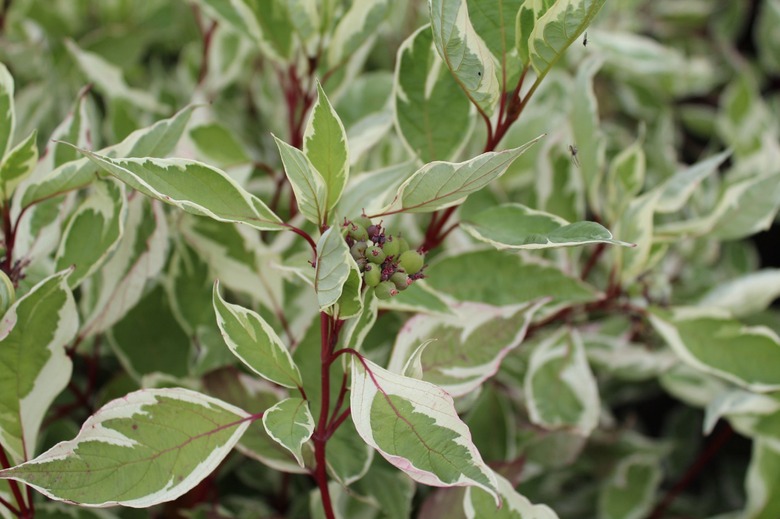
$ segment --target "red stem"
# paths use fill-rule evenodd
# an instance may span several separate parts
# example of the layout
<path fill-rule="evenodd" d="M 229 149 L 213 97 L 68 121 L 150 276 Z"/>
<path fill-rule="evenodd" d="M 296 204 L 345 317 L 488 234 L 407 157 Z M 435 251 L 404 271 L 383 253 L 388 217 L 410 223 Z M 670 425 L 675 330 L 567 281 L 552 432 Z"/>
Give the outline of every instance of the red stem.
<path fill-rule="evenodd" d="M 336 519 L 329 491 L 326 461 L 327 426 L 330 402 L 330 366 L 333 359 L 332 351 L 334 324 L 333 318 L 324 312 L 320 312 L 321 349 L 321 403 L 318 423 L 312 436 L 315 453 L 315 469 L 313 476 L 320 491 L 326 519 Z"/>
<path fill-rule="evenodd" d="M 10 503 L 1 497 L 0 498 L 0 503 L 4 506 L 16 516 L 21 516 L 21 514 L 19 510 Z"/>
<path fill-rule="evenodd" d="M 28 510 L 20 489 L 19 484 L 16 480 L 10 480 L 9 478 L 8 482 L 20 513 L 16 514 L 20 517 L 29 517 Z M 4 448 L 0 445 L 0 465 L 3 469 L 7 469 L 11 467 L 11 465 Z"/>
<path fill-rule="evenodd" d="M 6 252 L 4 262 L 2 266 L 4 272 L 11 277 L 12 273 L 13 257 L 13 252 L 15 241 L 15 236 L 14 227 L 11 220 L 10 209 L 10 202 L 6 201 L 2 208 L 3 231 L 4 235 Z"/>

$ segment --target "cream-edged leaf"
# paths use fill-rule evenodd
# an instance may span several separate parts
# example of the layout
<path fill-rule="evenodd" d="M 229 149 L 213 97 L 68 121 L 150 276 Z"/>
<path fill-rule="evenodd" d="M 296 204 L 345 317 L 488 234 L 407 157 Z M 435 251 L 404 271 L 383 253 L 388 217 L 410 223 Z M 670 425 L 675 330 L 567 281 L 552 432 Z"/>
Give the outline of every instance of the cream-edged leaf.
<path fill-rule="evenodd" d="M 300 466 L 304 468 L 304 463 L 301 450 L 303 445 L 307 442 L 313 433 L 315 424 L 306 400 L 299 398 L 288 398 L 278 403 L 264 412 L 262 421 L 265 429 L 269 436 L 292 453 Z"/>
<path fill-rule="evenodd" d="M 292 187 L 298 207 L 305 218 L 318 226 L 324 225 L 327 212 L 327 206 L 328 188 L 322 176 L 309 160 L 304 152 L 282 141 L 274 136 L 284 167 L 285 173 Z"/>
<path fill-rule="evenodd" d="M 0 160 L 2 160 L 12 145 L 15 125 L 14 86 L 14 81 L 12 76 L 4 64 L 0 63 Z"/>
<path fill-rule="evenodd" d="M 347 244 L 337 227 L 332 227 L 323 234 L 317 244 L 317 260 L 314 287 L 317 294 L 320 310 L 324 310 L 341 299 L 345 285 L 352 274 L 358 267 L 351 255 Z"/>
<path fill-rule="evenodd" d="M 344 15 L 339 21 L 335 29 L 327 50 L 327 60 L 331 67 L 336 67 L 353 55 L 365 41 L 369 39 L 376 31 L 380 23 L 384 20 L 390 0 L 362 0 L 353 2 Z"/>
<path fill-rule="evenodd" d="M 488 493 L 476 487 L 470 487 L 466 489 L 463 504 L 463 508 L 467 519 L 479 519 L 487 517 L 494 519 L 559 519 L 554 511 L 545 505 L 534 505 L 529 500 L 514 489 L 511 483 L 499 474 L 495 474 L 498 492 L 501 497 L 502 504 L 501 508 L 496 508 L 494 498 Z"/>
<path fill-rule="evenodd" d="M 10 150 L 0 166 L 0 182 L 4 199 L 9 199 L 17 185 L 33 172 L 38 160 L 37 137 L 37 131 L 34 129 L 26 139 L 18 144 Z"/>

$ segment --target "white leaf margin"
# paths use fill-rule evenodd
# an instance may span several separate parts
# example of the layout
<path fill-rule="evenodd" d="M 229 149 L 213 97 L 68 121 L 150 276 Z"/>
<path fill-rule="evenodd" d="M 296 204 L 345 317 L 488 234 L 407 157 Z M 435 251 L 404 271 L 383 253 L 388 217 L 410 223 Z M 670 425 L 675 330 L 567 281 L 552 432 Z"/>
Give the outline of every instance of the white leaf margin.
<path fill-rule="evenodd" d="M 516 491 L 510 482 L 499 474 L 495 474 L 498 485 L 498 491 L 502 499 L 502 515 L 516 513 L 519 519 L 559 519 L 556 513 L 547 506 L 542 504 L 536 505 L 532 503 L 525 497 Z M 480 515 L 481 511 L 475 509 L 473 501 L 474 493 L 477 492 L 473 486 L 466 489 L 463 501 L 463 509 L 467 519 L 479 519 L 484 517 L 484 515 Z"/>
<path fill-rule="evenodd" d="M 305 468 L 304 461 L 302 455 L 302 447 L 311 437 L 314 431 L 314 420 L 309 409 L 307 401 L 300 398 L 295 397 L 283 400 L 266 410 L 263 415 L 262 422 L 266 432 L 272 439 L 292 453 L 301 468 Z M 303 413 L 302 417 L 305 421 L 301 422 L 295 421 L 290 425 L 297 426 L 302 426 L 307 434 L 303 437 L 297 445 L 292 445 L 284 439 L 277 436 L 274 429 L 269 424 L 269 417 L 276 413 L 284 411 L 284 406 L 297 402 L 298 407 L 303 407 Z M 298 416 L 297 410 L 294 416 Z"/>

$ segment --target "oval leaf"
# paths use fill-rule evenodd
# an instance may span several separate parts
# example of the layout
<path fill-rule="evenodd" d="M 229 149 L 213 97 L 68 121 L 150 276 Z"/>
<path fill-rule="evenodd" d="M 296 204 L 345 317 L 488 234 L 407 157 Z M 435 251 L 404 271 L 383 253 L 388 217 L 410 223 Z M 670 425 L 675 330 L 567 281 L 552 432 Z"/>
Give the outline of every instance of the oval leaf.
<path fill-rule="evenodd" d="M 284 167 L 286 175 L 293 189 L 298 206 L 305 218 L 318 226 L 325 224 L 325 218 L 327 211 L 328 188 L 323 178 L 302 151 L 282 141 L 274 136 Z"/>
<path fill-rule="evenodd" d="M 35 459 L 21 465 L 0 471 L 0 478 L 19 480 L 26 483 L 52 499 L 99 507 L 118 505 L 141 508 L 176 499 L 191 489 L 212 472 L 230 451 L 250 424 L 251 415 L 238 408 L 206 395 L 180 388 L 169 388 L 136 391 L 106 404 L 87 420 L 74 440 L 59 443 Z"/>
<path fill-rule="evenodd" d="M 37 131 L 34 130 L 25 140 L 21 142 L 10 151 L 0 167 L 0 183 L 2 183 L 2 191 L 4 195 L 4 199 L 9 199 L 13 191 L 19 183 L 27 177 L 34 169 L 38 160 L 38 152 L 36 140 L 37 135 Z"/>
<path fill-rule="evenodd" d="M 302 386 L 301 375 L 289 352 L 270 325 L 257 313 L 243 307 L 225 302 L 219 293 L 219 283 L 215 282 L 213 294 L 213 303 L 217 316 L 218 325 L 229 348 L 243 363 L 260 376 L 285 387 L 294 388 Z"/>
<path fill-rule="evenodd" d="M 360 271 L 351 255 L 348 247 L 338 228 L 332 227 L 322 235 L 317 245 L 317 260 L 314 285 L 321 312 L 336 302 L 341 298 L 345 285 L 354 271 Z"/>
<path fill-rule="evenodd" d="M 13 78 L 4 64 L 0 63 L 0 161 L 4 158 L 12 143 L 15 123 L 14 96 L 14 82 Z"/>
<path fill-rule="evenodd" d="M 457 415 L 452 398 L 447 392 L 432 384 L 392 373 L 365 359 L 352 359 L 351 417 L 359 434 L 365 442 L 379 451 L 385 459 L 416 481 L 433 486 L 477 486 L 493 494 L 499 504 L 495 475 L 483 461 L 472 441 L 470 431 Z"/>
<path fill-rule="evenodd" d="M 300 466 L 304 467 L 301 449 L 313 434 L 315 424 L 306 400 L 299 398 L 288 398 L 278 403 L 264 412 L 263 417 L 263 426 L 270 437 L 291 452 Z"/>
<path fill-rule="evenodd" d="M 554 511 L 545 505 L 535 505 L 515 490 L 510 482 L 500 475 L 495 474 L 498 484 L 498 491 L 502 501 L 501 509 L 496 509 L 495 502 L 491 495 L 476 487 L 468 487 L 464 497 L 463 506 L 467 519 L 476 519 L 489 517 L 493 519 L 559 519 Z"/>

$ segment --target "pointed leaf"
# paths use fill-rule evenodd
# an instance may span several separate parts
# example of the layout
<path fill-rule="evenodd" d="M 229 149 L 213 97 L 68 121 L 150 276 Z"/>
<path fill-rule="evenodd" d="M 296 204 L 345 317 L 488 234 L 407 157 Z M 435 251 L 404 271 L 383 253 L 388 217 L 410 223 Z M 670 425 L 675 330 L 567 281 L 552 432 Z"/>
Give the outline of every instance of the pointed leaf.
<path fill-rule="evenodd" d="M 351 258 L 352 261 L 347 260 L 349 264 L 350 270 L 348 277 L 342 288 L 342 292 L 336 303 L 335 314 L 339 320 L 344 320 L 360 315 L 363 309 L 363 299 L 364 295 L 363 286 L 363 278 L 355 260 Z"/>
<path fill-rule="evenodd" d="M 698 306 L 717 308 L 727 310 L 735 317 L 744 317 L 764 310 L 770 306 L 772 302 L 780 296 L 780 269 L 765 269 L 749 273 L 714 287 L 699 300 Z"/>
<path fill-rule="evenodd" d="M 185 159 L 160 159 L 150 158 L 128 159 L 115 159 L 81 150 L 92 162 L 131 187 L 146 195 L 196 215 L 209 217 L 218 221 L 243 223 L 259 230 L 279 230 L 284 228 L 278 217 L 258 198 L 240 187 L 236 181 L 222 171 L 199 162 Z"/>
<path fill-rule="evenodd" d="M 0 182 L 2 185 L 2 192 L 5 199 L 9 199 L 17 185 L 29 175 L 34 169 L 38 160 L 38 152 L 36 140 L 37 136 L 37 131 L 33 130 L 27 138 L 12 149 L 8 153 L 0 168 Z"/>
<path fill-rule="evenodd" d="M 576 331 L 563 328 L 534 349 L 524 381 L 524 387 L 527 397 L 529 413 L 532 422 L 547 428 L 555 428 L 562 427 L 574 430 L 584 436 L 588 436 L 598 424 L 600 409 L 600 401 L 596 380 L 588 364 L 581 338 Z"/>
<path fill-rule="evenodd" d="M 545 301 L 497 308 L 480 304 L 461 303 L 453 307 L 453 314 L 432 316 L 419 315 L 409 320 L 397 337 L 388 367 L 393 373 L 402 373 L 417 348 L 428 341 L 434 341 L 426 347 L 419 357 L 422 367 L 422 379 L 438 386 L 454 397 L 462 396 L 474 391 L 497 372 L 501 362 L 506 355 L 521 344 L 534 313 Z"/>
<path fill-rule="evenodd" d="M 384 20 L 390 0 L 362 0 L 353 3 L 338 23 L 328 46 L 327 63 L 332 67 L 336 67 L 353 55 L 365 41 L 375 34 L 380 23 Z"/>
<path fill-rule="evenodd" d="M 241 361 L 257 374 L 266 379 L 288 388 L 302 387 L 301 375 L 288 350 L 271 327 L 259 314 L 243 307 L 225 302 L 219 293 L 219 282 L 214 284 L 213 301 L 220 329 L 229 348 Z"/>
<path fill-rule="evenodd" d="M 615 468 L 612 475 L 601 488 L 599 499 L 599 517 L 605 519 L 640 519 L 646 517 L 651 512 L 656 500 L 656 493 L 661 482 L 662 476 L 658 460 L 648 455 L 636 454 L 623 459 Z"/>
<path fill-rule="evenodd" d="M 496 2 L 486 3 L 479 0 L 467 0 L 468 8 L 472 24 L 476 32 L 484 41 L 486 45 L 496 59 L 497 69 L 497 77 L 506 76 L 507 87 L 511 89 L 521 68 L 515 46 L 516 16 L 524 0 L 497 0 Z"/>
<path fill-rule="evenodd" d="M 385 459 L 416 481 L 433 486 L 479 486 L 494 495 L 499 504 L 495 476 L 483 461 L 472 441 L 468 428 L 458 417 L 452 398 L 443 390 L 432 384 L 392 373 L 365 359 L 353 359 L 352 366 L 351 416 L 357 430 L 365 442 L 379 451 Z"/>
<path fill-rule="evenodd" d="M 0 63 L 0 161 L 5 157 L 12 144 L 15 124 L 14 93 L 14 82 L 13 78 L 4 64 Z"/>
<path fill-rule="evenodd" d="M 433 40 L 438 52 L 469 99 L 486 115 L 491 115 L 499 98 L 500 90 L 496 72 L 495 59 L 484 42 L 475 31 L 470 21 L 466 0 L 429 0 L 433 36 Z"/>
<path fill-rule="evenodd" d="M 322 235 L 317 245 L 317 261 L 315 275 L 315 288 L 321 312 L 338 301 L 352 272 L 358 268 L 350 253 L 349 248 L 338 227 L 332 227 Z"/>
<path fill-rule="evenodd" d="M 303 138 L 303 150 L 306 156 L 324 180 L 326 186 L 327 196 L 326 210 L 332 209 L 340 198 L 349 176 L 349 156 L 346 132 L 340 119 L 330 103 L 322 87 L 318 81 L 317 86 L 317 99 L 311 111 Z"/>
<path fill-rule="evenodd" d="M 83 201 L 69 221 L 62 238 L 56 257 L 56 269 L 61 270 L 72 265 L 76 268 L 67 280 L 72 289 L 76 287 L 87 277 L 99 269 L 107 258 L 115 249 L 124 231 L 127 209 L 124 185 L 111 179 L 95 183 L 89 196 Z"/>
<path fill-rule="evenodd" d="M 279 150 L 287 177 L 293 189 L 297 203 L 304 217 L 319 227 L 326 223 L 328 188 L 321 174 L 317 171 L 304 152 L 282 141 L 274 136 L 275 141 Z"/>
<path fill-rule="evenodd" d="M 315 424 L 306 400 L 299 398 L 288 398 L 278 403 L 264 412 L 263 417 L 263 425 L 269 436 L 292 453 L 300 466 L 304 467 L 301 448 L 309 439 L 313 433 Z"/>
<path fill-rule="evenodd" d="M 395 123 L 398 132 L 412 153 L 425 163 L 437 160 L 453 160 L 469 136 L 473 121 L 470 104 L 435 50 L 430 25 L 422 27 L 406 39 L 398 51 L 395 73 L 394 100 Z"/>
<path fill-rule="evenodd" d="M 466 489 L 463 504 L 465 514 L 468 519 L 476 519 L 489 517 L 493 519 L 559 519 L 554 511 L 545 505 L 534 505 L 525 497 L 516 491 L 510 482 L 497 473 L 495 476 L 498 483 L 498 492 L 501 497 L 502 505 L 500 509 L 496 509 L 495 502 L 492 496 L 486 492 L 476 487 L 470 487 Z"/>
<path fill-rule="evenodd" d="M 78 329 L 78 315 L 74 300 L 67 283 L 67 277 L 71 271 L 67 270 L 48 277 L 39 283 L 7 310 L 0 324 L 0 411 L 0 440 L 14 462 L 19 463 L 33 457 L 38 433 L 43 417 L 54 399 L 66 386 L 71 377 L 72 363 L 64 348 L 75 336 Z"/>
<path fill-rule="evenodd" d="M 416 213 L 421 212 L 431 212 L 462 203 L 467 196 L 483 188 L 492 181 L 501 176 L 514 161 L 541 137 L 537 138 L 520 147 L 499 152 L 487 152 L 463 163 L 435 162 L 427 164 L 417 171 L 399 187 L 397 197 L 401 203 L 400 211 Z"/>
<path fill-rule="evenodd" d="M 194 487 L 214 470 L 229 452 L 250 424 L 251 415 L 238 408 L 206 395 L 180 388 L 136 391 L 105 405 L 86 421 L 78 435 L 72 440 L 59 443 L 32 461 L 0 472 L 0 478 L 9 478 L 25 482 L 52 499 L 99 507 L 118 505 L 141 508 L 175 499 Z"/>
<path fill-rule="evenodd" d="M 661 192 L 654 211 L 661 213 L 666 213 L 678 211 L 682 209 L 706 177 L 717 171 L 718 167 L 731 155 L 731 151 L 725 151 L 697 163 L 676 173 L 665 181 L 659 188 Z"/>
<path fill-rule="evenodd" d="M 536 249 L 577 246 L 595 243 L 606 243 L 627 246 L 632 244 L 613 239 L 612 233 L 598 223 L 584 221 L 571 224 L 559 217 L 518 204 L 505 204 L 480 212 L 461 224 L 463 229 L 477 239 L 484 241 L 500 249 Z"/>
<path fill-rule="evenodd" d="M 531 63 L 539 76 L 545 75 L 562 56 L 565 51 L 585 30 L 607 0 L 559 0 L 552 5 L 536 22 L 528 40 L 528 46 Z"/>

